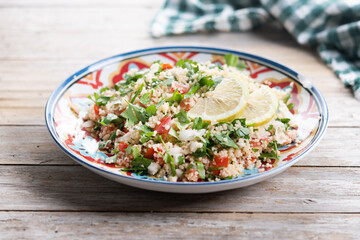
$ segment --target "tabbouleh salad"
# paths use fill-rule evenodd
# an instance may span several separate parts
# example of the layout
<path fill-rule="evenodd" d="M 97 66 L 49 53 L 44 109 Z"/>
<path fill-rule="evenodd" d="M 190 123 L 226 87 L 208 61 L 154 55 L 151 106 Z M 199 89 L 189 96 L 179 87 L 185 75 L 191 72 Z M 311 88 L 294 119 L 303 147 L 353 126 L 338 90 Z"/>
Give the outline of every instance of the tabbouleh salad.
<path fill-rule="evenodd" d="M 104 88 L 88 97 L 93 101 L 81 127 L 99 140 L 98 149 L 109 155 L 105 163 L 117 165 L 121 171 L 134 172 L 173 182 L 217 181 L 236 177 L 246 169 L 257 168 L 260 172 L 272 168 L 275 161 L 279 159 L 279 147 L 295 141 L 297 136 L 297 125 L 290 111 L 294 104 L 288 104 L 290 92 L 271 88 L 250 78 L 245 70 L 246 65 L 235 56 L 225 55 L 226 64 L 222 66 L 210 62 L 200 63 L 190 60 L 180 60 L 174 65 L 156 61 L 147 69 L 137 70 L 131 69 L 124 75 L 124 79 L 113 86 Z"/>

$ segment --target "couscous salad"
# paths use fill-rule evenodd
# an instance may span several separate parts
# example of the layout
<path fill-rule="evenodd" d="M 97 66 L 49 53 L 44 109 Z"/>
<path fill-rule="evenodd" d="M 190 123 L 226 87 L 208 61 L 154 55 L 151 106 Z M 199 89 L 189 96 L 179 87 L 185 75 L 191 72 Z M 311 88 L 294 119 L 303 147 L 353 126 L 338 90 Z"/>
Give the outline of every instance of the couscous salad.
<path fill-rule="evenodd" d="M 218 181 L 224 179 L 230 179 L 237 176 L 245 169 L 257 168 L 262 171 L 272 168 L 272 164 L 279 159 L 279 147 L 295 141 L 297 136 L 297 124 L 291 112 L 292 104 L 287 104 L 291 93 L 285 91 L 273 89 L 250 78 L 246 72 L 246 65 L 235 56 L 225 55 L 226 64 L 222 66 L 208 62 L 201 63 L 181 59 L 174 65 L 154 61 L 148 69 L 137 70 L 133 69 L 126 73 L 124 79 L 113 86 L 103 88 L 89 97 L 93 102 L 83 120 L 82 128 L 99 140 L 98 148 L 109 156 L 105 163 L 117 165 L 122 171 L 135 172 L 174 182 Z"/>

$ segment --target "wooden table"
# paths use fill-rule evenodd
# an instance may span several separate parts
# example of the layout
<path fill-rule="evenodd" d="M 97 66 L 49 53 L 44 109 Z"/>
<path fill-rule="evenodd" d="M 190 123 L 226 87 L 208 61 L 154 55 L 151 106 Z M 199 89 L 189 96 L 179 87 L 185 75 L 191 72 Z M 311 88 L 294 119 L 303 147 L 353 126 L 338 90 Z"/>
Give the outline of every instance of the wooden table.
<path fill-rule="evenodd" d="M 75 1 L 49 0 L 0 0 L 0 197 L 0 239 L 114 239 L 180 239 L 233 239 L 241 237 L 251 239 L 355 239 L 360 237 L 360 104 L 311 49 L 298 45 L 286 32 L 263 28 L 258 30 L 244 33 L 218 33 L 177 36 L 154 39 L 148 34 L 150 21 L 164 2 L 156 1 L 79 0 Z M 330 112 L 330 122 L 326 135 L 316 149 L 297 164 L 273 179 L 245 188 L 217 193 L 193 195 L 160 193 L 136 189 L 107 180 L 81 167 L 64 154 L 51 138 L 44 123 L 44 106 L 51 92 L 68 76 L 83 67 L 97 60 L 122 52 L 141 48 L 166 45 L 192 45 L 224 47 L 261 55 L 287 65 L 310 78 L 325 96 Z"/>

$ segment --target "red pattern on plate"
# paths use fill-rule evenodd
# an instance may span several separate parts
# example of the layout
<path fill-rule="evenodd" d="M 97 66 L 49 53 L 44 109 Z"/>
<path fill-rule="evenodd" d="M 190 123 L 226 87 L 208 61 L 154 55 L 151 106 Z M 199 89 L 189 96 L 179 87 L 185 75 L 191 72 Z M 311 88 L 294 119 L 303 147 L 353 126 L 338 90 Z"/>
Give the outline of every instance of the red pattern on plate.
<path fill-rule="evenodd" d="M 112 84 L 114 85 L 120 81 L 124 79 L 123 77 L 125 73 L 129 71 L 129 68 L 130 64 L 133 64 L 137 66 L 140 70 L 149 67 L 149 65 L 142 63 L 144 62 L 140 62 L 133 60 L 126 62 L 120 69 L 120 71 L 112 77 Z"/>
<path fill-rule="evenodd" d="M 246 65 L 248 65 L 247 71 L 248 70 L 250 72 L 250 76 L 255 79 L 258 77 L 258 74 L 264 73 L 266 72 L 273 71 L 273 69 L 269 68 L 266 67 L 249 61 L 245 61 Z"/>
<path fill-rule="evenodd" d="M 87 75 L 77 82 L 77 84 L 80 84 L 89 85 L 94 89 L 99 89 L 97 88 L 103 86 L 103 82 L 100 82 L 100 75 L 102 71 L 102 69 L 101 69 L 96 72 L 91 73 Z M 95 74 L 95 78 L 94 76 Z M 94 82 L 96 83 L 93 83 Z"/>

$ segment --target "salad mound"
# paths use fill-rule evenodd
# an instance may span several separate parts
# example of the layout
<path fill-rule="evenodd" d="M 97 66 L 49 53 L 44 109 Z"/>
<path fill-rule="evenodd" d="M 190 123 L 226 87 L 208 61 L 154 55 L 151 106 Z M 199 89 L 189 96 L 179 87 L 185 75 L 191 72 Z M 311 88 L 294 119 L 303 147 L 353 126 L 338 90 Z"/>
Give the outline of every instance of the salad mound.
<path fill-rule="evenodd" d="M 82 128 L 90 133 L 95 138 L 99 139 L 98 148 L 109 156 L 105 161 L 109 164 L 115 164 L 121 171 L 134 172 L 174 182 L 218 181 L 235 177 L 242 174 L 243 170 L 256 168 L 259 172 L 271 169 L 279 159 L 279 147 L 295 141 L 297 136 L 297 124 L 291 111 L 293 104 L 287 104 L 290 97 L 290 92 L 271 88 L 250 78 L 246 70 L 246 64 L 233 55 L 225 55 L 226 64 L 221 66 L 210 62 L 199 63 L 194 61 L 181 59 L 174 65 L 157 61 L 152 63 L 148 69 L 137 70 L 131 69 L 124 75 L 124 79 L 113 86 L 104 88 L 88 97 L 93 100 L 83 121 Z"/>

